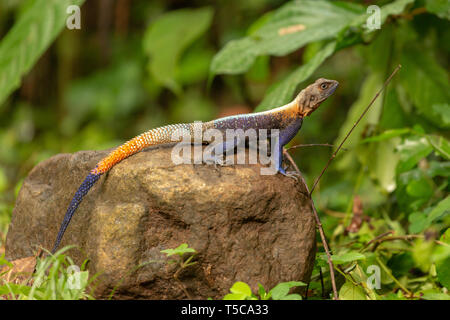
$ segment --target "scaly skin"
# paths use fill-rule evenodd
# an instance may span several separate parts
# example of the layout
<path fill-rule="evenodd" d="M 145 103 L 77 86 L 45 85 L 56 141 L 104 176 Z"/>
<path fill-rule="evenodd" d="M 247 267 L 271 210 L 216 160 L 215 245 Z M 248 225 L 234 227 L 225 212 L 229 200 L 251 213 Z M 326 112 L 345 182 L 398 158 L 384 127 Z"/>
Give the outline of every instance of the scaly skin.
<path fill-rule="evenodd" d="M 279 173 L 286 175 L 285 171 L 282 167 L 282 149 L 300 130 L 304 117 L 309 115 L 325 100 L 334 92 L 338 85 L 337 81 L 320 78 L 299 93 L 297 97 L 290 103 L 278 108 L 263 112 L 239 115 L 222 118 L 208 122 L 202 124 L 202 131 L 212 128 L 225 132 L 226 129 L 265 129 L 276 129 L 280 130 L 279 144 L 275 147 L 275 156 L 277 168 Z M 75 194 L 66 212 L 51 253 L 55 253 L 61 241 L 65 231 L 73 215 L 84 197 L 101 176 L 122 160 L 138 152 L 147 147 L 177 142 L 172 139 L 172 135 L 178 131 L 187 130 L 193 135 L 194 129 L 194 123 L 169 125 L 150 130 L 128 141 L 114 150 L 97 164 L 86 177 Z"/>

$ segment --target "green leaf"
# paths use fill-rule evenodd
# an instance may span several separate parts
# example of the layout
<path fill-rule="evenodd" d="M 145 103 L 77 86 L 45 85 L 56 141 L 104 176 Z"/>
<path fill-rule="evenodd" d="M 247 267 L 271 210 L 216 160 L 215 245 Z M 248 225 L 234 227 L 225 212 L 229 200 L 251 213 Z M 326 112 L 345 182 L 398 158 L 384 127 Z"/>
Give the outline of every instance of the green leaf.
<path fill-rule="evenodd" d="M 288 294 L 290 295 L 286 295 L 283 299 L 284 300 L 302 300 L 302 299 L 301 295 L 297 294 Z"/>
<path fill-rule="evenodd" d="M 430 160 L 429 165 L 428 173 L 433 179 L 433 177 L 438 176 L 449 177 L 450 175 L 450 161 L 445 162 L 431 161 Z"/>
<path fill-rule="evenodd" d="M 432 196 L 433 192 L 433 189 L 427 179 L 423 178 L 422 179 L 416 180 L 412 180 L 407 186 L 406 190 L 409 195 L 413 197 L 420 198 L 424 198 L 428 199 Z"/>
<path fill-rule="evenodd" d="M 397 167 L 397 171 L 400 173 L 405 172 L 411 169 L 422 159 L 428 156 L 432 152 L 433 148 L 425 137 L 410 137 L 405 139 L 404 143 L 398 146 L 397 148 L 400 154 L 400 161 Z"/>
<path fill-rule="evenodd" d="M 414 2 L 416 0 L 396 0 L 382 7 L 381 8 L 380 13 L 381 11 L 381 23 L 383 24 L 389 15 L 397 15 L 402 13 L 407 5 Z"/>
<path fill-rule="evenodd" d="M 408 216 L 408 220 L 410 224 L 408 229 L 410 233 L 415 234 L 419 233 L 426 229 L 429 226 L 427 220 L 426 214 L 422 212 L 414 212 Z"/>
<path fill-rule="evenodd" d="M 338 264 L 342 264 L 354 261 L 367 259 L 366 258 L 365 255 L 355 251 L 351 251 L 340 255 L 332 255 L 332 259 L 333 263 Z"/>
<path fill-rule="evenodd" d="M 248 284 L 239 281 L 235 283 L 234 283 L 230 290 L 233 294 L 238 294 L 242 295 L 246 297 L 251 297 L 252 293 L 251 289 Z"/>
<path fill-rule="evenodd" d="M 380 134 L 376 136 L 374 136 L 364 139 L 360 142 L 361 144 L 371 142 L 375 142 L 382 141 L 390 139 L 394 137 L 402 136 L 403 135 L 411 132 L 412 131 L 408 128 L 403 128 L 399 129 L 395 129 L 387 130 Z"/>
<path fill-rule="evenodd" d="M 410 223 L 409 230 L 412 233 L 419 233 L 426 229 L 435 221 L 442 218 L 450 213 L 450 196 L 448 196 L 442 200 L 432 209 L 428 213 L 416 212 L 410 215 L 409 215 L 408 219 Z"/>
<path fill-rule="evenodd" d="M 414 266 L 414 261 L 410 252 L 404 252 L 402 253 L 393 255 L 389 260 L 387 264 L 387 265 L 392 271 L 393 276 L 396 277 L 400 277 L 407 274 Z"/>
<path fill-rule="evenodd" d="M 148 27 L 144 36 L 143 44 L 145 52 L 148 54 L 150 59 L 148 67 L 151 74 L 157 81 L 171 90 L 176 93 L 180 93 L 181 89 L 175 78 L 179 59 L 186 48 L 195 40 L 207 30 L 211 23 L 213 14 L 213 10 L 207 7 L 196 9 L 184 9 L 168 12 L 160 17 Z"/>
<path fill-rule="evenodd" d="M 399 74 L 399 78 L 402 86 L 405 90 L 409 98 L 413 103 L 415 107 L 419 110 L 420 114 L 437 125 L 448 128 L 449 124 L 440 113 L 441 104 L 447 104 L 450 99 L 450 86 L 447 73 L 438 63 L 436 59 L 424 48 L 417 45 L 412 46 L 406 46 L 402 51 L 401 62 L 403 66 L 402 70 Z"/>
<path fill-rule="evenodd" d="M 393 15 L 397 15 L 402 13 L 407 5 L 414 2 L 416 0 L 397 0 L 381 7 L 380 10 L 381 17 L 380 21 L 382 25 L 386 20 L 388 16 Z M 352 26 L 355 26 L 364 25 L 371 13 L 364 13 L 358 17 L 353 21 Z M 369 33 L 373 31 L 373 30 L 368 29 L 367 32 Z"/>
<path fill-rule="evenodd" d="M 450 20 L 450 1 L 446 0 L 426 0 L 425 5 L 427 11 L 435 14 L 439 17 L 441 18 Z"/>
<path fill-rule="evenodd" d="M 448 257 L 448 258 L 436 264 L 436 271 L 439 282 L 448 289 L 450 289 L 450 257 Z"/>
<path fill-rule="evenodd" d="M 447 197 L 439 202 L 432 210 L 427 217 L 428 223 L 430 224 L 436 220 L 441 218 L 449 214 L 450 214 L 450 196 L 447 196 Z"/>
<path fill-rule="evenodd" d="M 426 290 L 422 292 L 421 298 L 427 300 L 450 300 L 450 295 L 445 293 L 440 292 L 434 289 L 429 289 L 431 290 Z"/>
<path fill-rule="evenodd" d="M 400 138 L 396 138 L 386 141 L 378 142 L 376 146 L 376 151 L 375 155 L 370 155 L 371 151 L 369 148 L 366 162 L 368 165 L 370 172 L 370 177 L 379 183 L 382 189 L 387 192 L 393 192 L 396 188 L 396 168 L 398 163 L 400 159 L 400 155 L 396 151 L 395 149 L 400 142 Z"/>
<path fill-rule="evenodd" d="M 6 35 L 1 41 L 0 46 L 0 106 L 11 92 L 19 87 L 21 82 L 21 78 L 30 70 L 39 58 L 55 39 L 65 26 L 66 20 L 69 16 L 66 12 L 68 6 L 73 5 L 81 6 L 85 0 L 36 0 L 22 13 L 17 21 Z"/>
<path fill-rule="evenodd" d="M 5 255 L 4 253 L 0 255 L 0 267 L 2 267 L 6 265 L 7 267 L 12 268 L 13 266 L 13 264 L 9 262 L 9 261 L 5 259 Z"/>
<path fill-rule="evenodd" d="M 18 284 L 10 283 L 8 283 L 1 286 L 0 287 L 0 296 L 11 294 L 18 295 L 23 295 L 28 296 L 30 292 L 31 288 L 29 286 Z"/>
<path fill-rule="evenodd" d="M 450 125 L 450 104 L 446 103 L 438 103 L 433 105 L 432 106 L 432 112 L 438 116 L 440 120 L 446 127 Z"/>
<path fill-rule="evenodd" d="M 178 247 L 174 249 L 169 249 L 161 250 L 162 253 L 166 253 L 166 254 L 168 257 L 176 254 L 180 256 L 180 257 L 183 256 L 184 253 L 195 253 L 196 251 L 195 249 L 191 248 L 188 247 L 188 244 L 184 243 Z"/>
<path fill-rule="evenodd" d="M 268 293 L 266 292 L 264 287 L 259 283 L 258 284 L 258 295 L 262 298 L 260 299 L 265 300 L 269 298 L 268 295 Z"/>
<path fill-rule="evenodd" d="M 339 291 L 339 299 L 344 300 L 366 300 L 366 296 L 363 289 L 361 287 L 357 286 L 356 286 L 352 283 L 348 281 L 346 281 L 342 286 Z"/>
<path fill-rule="evenodd" d="M 447 160 L 450 160 L 450 145 L 449 141 L 442 136 L 428 135 L 427 134 L 427 138 L 432 147 L 434 148 L 437 153 Z"/>
<path fill-rule="evenodd" d="M 223 300 L 246 300 L 247 296 L 243 294 L 234 294 L 230 293 L 232 294 L 228 294 L 224 296 Z"/>
<path fill-rule="evenodd" d="M 211 74 L 236 74 L 245 72 L 250 68 L 257 56 L 262 55 L 273 55 L 280 56 L 288 54 L 309 43 L 333 38 L 356 17 L 364 11 L 363 7 L 345 7 L 332 2 L 320 0 L 300 0 L 290 2 L 273 12 L 258 28 L 254 27 L 250 36 L 237 40 L 230 41 L 214 58 L 211 65 Z"/>
<path fill-rule="evenodd" d="M 269 292 L 273 300 L 298 300 L 296 299 L 292 299 L 296 296 L 288 298 L 288 294 L 290 289 L 294 287 L 301 286 L 306 286 L 306 284 L 302 282 L 296 281 L 289 281 L 291 282 L 286 282 L 280 283 L 273 288 Z"/>
<path fill-rule="evenodd" d="M 345 121 L 340 128 L 338 137 L 335 141 L 336 145 L 340 144 L 349 131 L 378 91 L 382 85 L 381 75 L 377 73 L 371 73 L 364 81 L 360 90 L 360 94 L 357 100 L 352 105 L 349 110 Z M 359 143 L 366 128 L 367 125 L 378 125 L 381 111 L 382 101 L 383 100 L 379 99 L 373 103 L 371 108 L 355 128 L 344 145 L 344 147 L 351 149 L 356 147 Z M 340 170 L 353 166 L 354 161 L 357 157 L 356 151 L 352 150 L 344 153 L 338 161 L 337 165 Z"/>
<path fill-rule="evenodd" d="M 332 42 L 328 44 L 313 57 L 310 61 L 291 73 L 282 81 L 270 87 L 269 91 L 254 112 L 258 112 L 278 107 L 287 103 L 292 99 L 298 84 L 310 77 L 313 72 L 333 53 L 337 42 Z"/>

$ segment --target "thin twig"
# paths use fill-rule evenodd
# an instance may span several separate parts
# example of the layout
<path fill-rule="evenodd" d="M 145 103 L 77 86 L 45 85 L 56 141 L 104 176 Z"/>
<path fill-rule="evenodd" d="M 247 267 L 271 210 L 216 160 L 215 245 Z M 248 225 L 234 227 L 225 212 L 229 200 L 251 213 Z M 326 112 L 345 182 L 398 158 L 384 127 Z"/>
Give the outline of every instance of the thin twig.
<path fill-rule="evenodd" d="M 389 277 L 410 297 L 413 297 L 413 294 L 404 286 L 393 276 L 391 272 L 380 259 L 378 256 L 375 256 L 375 258 L 379 264 Z"/>
<path fill-rule="evenodd" d="M 380 235 L 379 235 L 373 239 L 368 242 L 367 243 L 364 247 L 363 249 L 367 248 L 369 246 L 373 243 L 379 241 L 380 239 L 390 235 L 393 235 L 395 231 L 391 230 L 389 231 L 384 233 Z"/>
<path fill-rule="evenodd" d="M 288 151 L 292 149 L 295 149 L 303 147 L 310 147 L 321 146 L 330 147 L 334 147 L 334 145 L 332 144 L 298 144 L 300 145 L 295 145 L 290 147 L 286 149 Z M 345 150 L 347 149 L 343 148 L 341 149 Z"/>
<path fill-rule="evenodd" d="M 325 250 L 330 271 L 330 275 L 333 292 L 335 300 L 339 300 L 337 290 L 335 279 L 334 268 L 331 257 L 331 254 L 327 242 L 325 235 L 320 219 L 318 215 L 313 201 L 310 196 L 308 198 L 310 202 L 311 206 L 316 222 L 317 228 L 318 226 L 320 236 Z M 294 168 L 299 175 L 299 177 L 304 185 L 309 196 L 310 194 L 308 187 L 298 167 L 295 162 L 285 148 L 283 150 L 283 155 L 287 158 Z"/>
<path fill-rule="evenodd" d="M 321 286 L 322 298 L 323 298 L 327 297 L 325 296 L 324 283 L 323 278 L 322 267 L 319 267 L 320 278 Z"/>
<path fill-rule="evenodd" d="M 330 164 L 333 160 L 357 125 L 358 125 L 361 120 L 371 107 L 376 100 L 380 94 L 386 87 L 389 83 L 393 77 L 398 71 L 401 67 L 401 65 L 399 64 L 385 82 L 382 87 L 376 94 L 372 100 L 354 124 L 338 147 L 332 155 L 318 177 L 315 181 L 311 189 L 310 194 L 311 195 L 323 175 L 328 168 Z"/>
<path fill-rule="evenodd" d="M 372 251 L 376 251 L 375 250 L 382 242 L 389 241 L 401 240 L 405 241 L 409 241 L 409 240 L 421 238 L 422 240 L 426 236 L 417 234 L 411 235 L 388 236 L 384 234 L 380 236 L 368 242 L 365 247 L 366 248 L 371 244 L 373 243 L 374 245 L 372 249 Z M 449 247 L 450 245 L 441 241 L 437 240 L 433 240 L 436 244 Z M 387 234 L 391 234 L 394 232 L 392 231 Z"/>
<path fill-rule="evenodd" d="M 173 278 L 178 282 L 180 287 L 184 293 L 187 297 L 187 299 L 192 300 L 192 298 L 187 290 L 186 286 L 184 284 L 178 277 L 179 273 L 185 268 L 181 267 L 174 273 Z"/>

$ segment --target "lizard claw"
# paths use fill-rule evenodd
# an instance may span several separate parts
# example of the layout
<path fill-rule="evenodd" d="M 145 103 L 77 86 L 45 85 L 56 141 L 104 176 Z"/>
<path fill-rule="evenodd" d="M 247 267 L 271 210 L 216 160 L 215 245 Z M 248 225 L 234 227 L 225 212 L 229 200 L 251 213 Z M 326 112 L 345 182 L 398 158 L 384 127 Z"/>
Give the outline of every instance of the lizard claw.
<path fill-rule="evenodd" d="M 217 169 L 217 166 L 230 166 L 234 164 L 232 159 L 227 160 L 220 157 L 215 157 L 211 158 L 208 158 L 204 159 L 205 163 L 209 165 L 214 164 L 214 165 Z"/>
<path fill-rule="evenodd" d="M 301 174 L 296 171 L 287 171 L 283 170 L 282 172 L 280 169 L 280 173 L 285 176 L 288 177 L 295 179 L 297 181 L 301 180 L 300 179 Z"/>

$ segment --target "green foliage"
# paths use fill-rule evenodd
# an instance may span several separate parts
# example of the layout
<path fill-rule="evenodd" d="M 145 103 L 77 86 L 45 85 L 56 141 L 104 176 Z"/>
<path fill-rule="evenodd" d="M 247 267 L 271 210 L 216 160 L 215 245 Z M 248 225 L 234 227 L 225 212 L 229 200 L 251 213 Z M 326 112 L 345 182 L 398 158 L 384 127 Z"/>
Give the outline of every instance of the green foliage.
<path fill-rule="evenodd" d="M 1 280 L 0 285 L 0 296 L 6 296 L 10 299 L 19 300 L 69 300 L 94 299 L 88 292 L 88 288 L 96 277 L 89 278 L 89 272 L 85 270 L 86 261 L 80 268 L 76 267 L 71 258 L 63 253 L 71 248 L 70 246 L 61 249 L 53 255 L 50 255 L 42 259 L 38 258 L 35 269 L 32 276 L 31 284 L 11 283 Z M 0 266 L 6 264 L 12 267 L 12 265 L 5 260 L 0 259 Z"/>
<path fill-rule="evenodd" d="M 2 40 L 0 44 L 0 107 L 12 91 L 18 88 L 20 84 L 21 77 L 31 69 L 38 59 L 61 31 L 64 26 L 68 16 L 66 12 L 67 7 L 72 4 L 81 5 L 85 0 L 36 0 L 22 13 L 14 26 Z"/>
<path fill-rule="evenodd" d="M 271 87 L 263 100 L 258 106 L 255 111 L 256 112 L 262 111 L 270 109 L 274 106 L 279 106 L 288 103 L 292 98 L 298 84 L 309 78 L 314 71 L 321 65 L 323 61 L 333 53 L 336 45 L 335 41 L 328 44 L 321 50 L 308 62 L 290 74 L 282 81 Z"/>
<path fill-rule="evenodd" d="M 161 250 L 161 252 L 166 254 L 168 257 L 173 255 L 177 255 L 180 257 L 181 257 L 186 253 L 194 253 L 196 252 L 195 249 L 191 248 L 188 247 L 188 244 L 184 243 L 178 247 L 174 249 L 169 249 Z"/>
<path fill-rule="evenodd" d="M 229 42 L 214 58 L 211 65 L 211 73 L 216 74 L 232 74 L 243 73 L 251 67 L 257 56 L 264 55 L 275 55 L 279 56 L 288 54 L 301 47 L 311 42 L 329 39 L 334 37 L 360 13 L 364 11 L 362 7 L 343 7 L 335 3 L 319 0 L 299 0 L 290 2 L 275 11 L 262 23 L 258 23 L 258 27 L 252 28 L 251 34 L 247 37 Z"/>
<path fill-rule="evenodd" d="M 184 50 L 195 40 L 207 30 L 211 23 L 213 12 L 211 8 L 207 7 L 198 9 L 184 9 L 170 12 L 163 15 L 149 26 L 144 37 L 143 44 L 145 52 L 149 55 L 150 61 L 148 67 L 150 73 L 158 82 L 176 93 L 180 93 L 181 88 L 176 79 L 178 62 Z"/>
<path fill-rule="evenodd" d="M 258 293 L 259 297 L 253 294 L 249 285 L 244 282 L 237 281 L 239 282 L 234 283 L 230 290 L 231 293 L 226 295 L 222 300 L 266 300 L 270 299 L 275 300 L 302 300 L 302 297 L 298 294 L 289 294 L 290 289 L 296 287 L 302 286 L 306 286 L 306 284 L 302 282 L 297 281 L 283 282 L 278 284 L 268 292 L 267 292 L 261 284 L 258 283 Z"/>
<path fill-rule="evenodd" d="M 334 263 L 338 265 L 340 264 L 344 264 L 349 262 L 361 260 L 364 260 L 366 257 L 362 254 L 361 253 L 352 251 L 353 252 L 349 252 L 338 255 L 332 255 L 332 258 L 331 256 L 333 263 Z M 321 258 L 324 259 L 324 257 Z"/>
<path fill-rule="evenodd" d="M 339 299 L 344 300 L 366 300 L 366 297 L 364 291 L 360 286 L 356 285 L 349 281 L 346 281 L 341 287 L 339 291 Z"/>
<path fill-rule="evenodd" d="M 450 20 L 450 2 L 447 0 L 426 0 L 425 2 L 425 6 L 428 11 L 433 13 L 435 14 L 439 17 L 445 19 L 443 18 Z"/>

